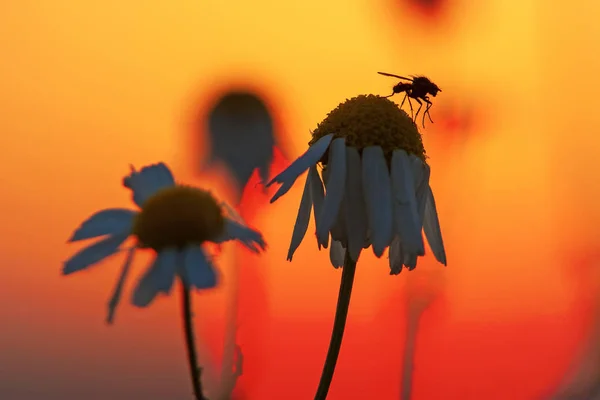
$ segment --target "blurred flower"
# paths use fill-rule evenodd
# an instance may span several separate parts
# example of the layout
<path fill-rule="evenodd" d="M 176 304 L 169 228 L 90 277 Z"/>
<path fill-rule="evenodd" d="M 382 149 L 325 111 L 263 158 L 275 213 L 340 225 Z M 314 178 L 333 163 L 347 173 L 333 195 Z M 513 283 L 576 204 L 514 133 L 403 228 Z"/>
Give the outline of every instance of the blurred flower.
<path fill-rule="evenodd" d="M 429 171 L 421 136 L 413 120 L 393 102 L 380 96 L 362 95 L 346 101 L 330 112 L 314 131 L 307 151 L 270 182 L 267 186 L 276 182 L 282 184 L 271 200 L 275 201 L 287 192 L 302 173 L 309 170 L 299 209 L 287 258 L 291 261 L 307 230 L 312 207 L 314 211 L 318 247 L 328 247 L 331 234 L 330 261 L 335 268 L 343 267 L 332 335 L 322 374 L 314 400 L 324 400 L 327 396 L 339 354 L 346 322 L 357 262 L 363 248 L 372 247 L 375 255 L 380 258 L 388 246 L 391 274 L 399 274 L 405 264 L 411 270 L 417 266 L 417 258 L 425 253 L 422 233 L 423 228 L 436 259 L 445 265 L 446 257 L 433 194 L 429 184 Z M 324 166 L 320 175 L 317 166 L 319 162 Z"/>
<path fill-rule="evenodd" d="M 121 251 L 123 243 L 132 235 L 136 240 L 136 245 L 128 249 L 128 255 L 110 301 L 107 322 L 112 323 L 116 307 L 136 249 L 149 248 L 156 252 L 156 257 L 140 279 L 133 293 L 132 302 L 135 306 L 146 307 L 161 293 L 170 294 L 176 275 L 180 276 L 191 287 L 202 289 L 214 287 L 217 283 L 217 276 L 211 260 L 201 246 L 208 242 L 220 243 L 230 240 L 238 240 L 255 253 L 266 247 L 261 234 L 245 226 L 236 213 L 224 203 L 218 203 L 210 192 L 197 188 L 176 184 L 171 172 L 164 162 L 143 167 L 139 172 L 132 167 L 131 173 L 123 179 L 123 185 L 131 190 L 134 203 L 139 207 L 140 211 L 118 208 L 106 209 L 93 214 L 76 229 L 69 241 L 73 242 L 100 237 L 104 238 L 81 250 L 65 262 L 62 271 L 64 275 L 83 270 Z"/>
<path fill-rule="evenodd" d="M 362 249 L 371 246 L 376 256 L 381 257 L 388 246 L 391 274 L 398 274 L 404 265 L 413 270 L 417 264 L 417 256 L 424 256 L 424 245 L 421 233 L 423 228 L 436 260 L 445 265 L 446 257 L 433 194 L 429 184 L 430 169 L 427 163 L 421 136 L 411 118 L 394 103 L 382 97 L 362 95 L 346 101 L 333 110 L 312 134 L 308 150 L 268 184 L 278 183 L 282 185 L 270 201 L 275 201 L 287 192 L 302 173 L 309 170 L 288 254 L 289 261 L 305 236 L 312 208 L 315 216 L 317 245 L 327 248 L 330 234 L 332 239 L 330 251 L 332 265 L 337 268 L 344 264 L 346 250 L 353 261 L 357 261 Z M 324 166 L 320 176 L 317 166 L 319 162 Z"/>
<path fill-rule="evenodd" d="M 206 169 L 216 163 L 223 163 L 232 175 L 234 185 L 237 191 L 236 203 L 255 170 L 257 169 L 262 183 L 267 181 L 269 173 L 269 166 L 273 160 L 275 143 L 274 122 L 266 105 L 257 95 L 247 92 L 230 92 L 222 98 L 211 111 L 208 120 L 208 131 L 210 143 L 210 150 L 207 160 L 201 169 Z"/>

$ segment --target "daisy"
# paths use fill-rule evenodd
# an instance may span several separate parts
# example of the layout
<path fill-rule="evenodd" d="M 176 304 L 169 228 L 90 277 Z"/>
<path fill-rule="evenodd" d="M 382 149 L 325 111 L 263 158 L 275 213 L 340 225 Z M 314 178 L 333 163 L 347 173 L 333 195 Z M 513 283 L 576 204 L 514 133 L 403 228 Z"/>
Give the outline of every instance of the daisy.
<path fill-rule="evenodd" d="M 176 184 L 170 169 L 163 162 L 143 167 L 139 172 L 133 168 L 130 174 L 123 179 L 123 185 L 132 191 L 133 202 L 138 206 L 139 210 L 116 208 L 105 209 L 92 215 L 76 229 L 69 241 L 74 242 L 96 238 L 102 238 L 79 251 L 64 263 L 62 274 L 68 275 L 88 268 L 125 249 L 128 254 L 108 305 L 107 323 L 113 323 L 115 310 L 119 302 L 124 283 L 128 275 L 135 251 L 139 249 L 151 249 L 156 253 L 156 257 L 138 281 L 131 298 L 133 304 L 138 307 L 145 307 L 151 304 L 159 293 L 169 294 L 177 276 L 180 280 L 183 295 L 184 321 L 195 391 L 198 399 L 202 398 L 192 332 L 191 318 L 190 289 L 207 289 L 217 286 L 217 274 L 209 256 L 201 247 L 208 242 L 221 243 L 230 240 L 237 240 L 257 254 L 266 245 L 260 233 L 245 226 L 235 211 L 223 203 L 219 203 L 210 192 L 197 188 Z M 137 243 L 132 247 L 124 249 L 123 244 L 131 236 Z"/>
<path fill-rule="evenodd" d="M 280 187 L 271 200 L 271 204 L 290 190 L 299 176 L 309 170 L 293 232 L 287 259 L 291 261 L 294 253 L 305 236 L 312 210 L 315 217 L 317 246 L 329 248 L 331 264 L 336 268 L 343 267 L 339 296 L 331 342 L 316 399 L 324 399 L 328 392 L 341 344 L 357 261 L 363 249 L 371 247 L 375 255 L 380 258 L 388 248 L 390 274 L 396 275 L 406 266 L 410 271 L 416 267 L 418 257 L 425 255 L 423 230 L 436 260 L 446 266 L 446 257 L 433 193 L 429 185 L 430 169 L 427 163 L 421 136 L 413 120 L 393 102 L 385 98 L 372 95 L 362 95 L 346 101 L 330 112 L 312 133 L 309 149 L 268 184 L 279 183 Z M 321 171 L 316 167 L 322 165 Z"/>

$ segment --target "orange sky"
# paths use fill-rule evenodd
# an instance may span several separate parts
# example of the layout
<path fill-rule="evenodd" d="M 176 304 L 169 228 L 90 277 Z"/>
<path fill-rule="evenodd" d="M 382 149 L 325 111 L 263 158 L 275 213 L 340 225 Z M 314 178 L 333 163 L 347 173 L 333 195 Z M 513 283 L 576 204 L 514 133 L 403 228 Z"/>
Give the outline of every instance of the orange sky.
<path fill-rule="evenodd" d="M 322 2 L 216 1 L 106 1 L 95 3 L 64 0 L 24 0 L 0 5 L 0 138 L 2 178 L 0 245 L 2 293 L 0 348 L 0 398 L 187 399 L 189 387 L 176 298 L 162 298 L 149 309 L 140 311 L 124 304 L 113 327 L 103 325 L 105 306 L 122 259 L 117 256 L 98 268 L 66 278 L 60 276 L 61 262 L 77 249 L 64 244 L 74 226 L 98 208 L 129 205 L 128 195 L 119 184 L 130 163 L 141 165 L 164 159 L 187 183 L 202 183 L 190 169 L 188 144 L 192 116 L 215 88 L 233 82 L 264 88 L 277 105 L 292 156 L 303 152 L 310 130 L 341 100 L 360 93 L 386 93 L 394 82 L 374 73 L 380 70 L 402 74 L 422 73 L 434 78 L 444 91 L 435 100 L 440 109 L 464 98 L 479 98 L 486 131 L 476 132 L 468 143 L 449 150 L 429 125 L 424 134 L 449 262 L 443 301 L 425 316 L 419 344 L 415 399 L 498 399 L 534 399 L 561 376 L 588 322 L 576 268 L 569 268 L 571 258 L 595 248 L 600 210 L 595 199 L 600 192 L 595 164 L 600 144 L 600 118 L 595 109 L 600 57 L 588 49 L 600 38 L 600 29 L 592 18 L 600 7 L 587 1 L 585 12 L 555 9 L 547 2 L 490 1 L 484 6 L 456 0 L 454 13 L 430 35 L 414 21 L 389 11 L 386 3 L 363 0 Z M 246 357 L 246 367 L 255 382 L 240 381 L 250 399 L 309 399 L 315 390 L 329 337 L 340 275 L 308 237 L 290 264 L 285 258 L 301 190 L 301 184 L 265 212 L 259 211 L 252 223 L 264 231 L 271 250 L 250 264 L 264 280 L 269 321 L 258 329 L 250 314 L 243 316 L 240 334 L 243 345 L 245 326 L 269 344 L 259 360 Z M 346 337 L 331 393 L 332 400 L 359 394 L 385 399 L 397 398 L 403 333 L 401 294 L 409 274 L 389 277 L 386 262 L 367 255 L 359 266 Z M 199 331 L 219 331 L 199 325 L 219 325 L 227 287 L 196 296 Z M 231 253 L 220 260 L 226 278 L 231 269 Z M 146 253 L 135 260 L 139 272 L 150 258 Z M 429 258 L 422 265 L 435 266 Z"/>

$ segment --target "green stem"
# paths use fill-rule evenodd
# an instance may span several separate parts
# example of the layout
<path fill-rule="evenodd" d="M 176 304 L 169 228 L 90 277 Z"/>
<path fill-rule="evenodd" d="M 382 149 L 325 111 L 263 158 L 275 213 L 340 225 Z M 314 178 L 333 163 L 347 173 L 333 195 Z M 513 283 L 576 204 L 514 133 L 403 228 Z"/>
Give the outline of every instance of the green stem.
<path fill-rule="evenodd" d="M 188 359 L 195 400 L 207 400 L 203 395 L 201 380 L 201 369 L 198 365 L 197 356 L 193 331 L 191 297 L 189 287 L 182 278 L 181 281 L 182 307 L 184 327 Z"/>
<path fill-rule="evenodd" d="M 356 267 L 356 262 L 352 260 L 347 250 L 343 267 L 333 328 L 328 351 L 318 388 L 315 396 L 315 400 L 326 400 L 334 373 L 342 342 L 349 306 Z"/>

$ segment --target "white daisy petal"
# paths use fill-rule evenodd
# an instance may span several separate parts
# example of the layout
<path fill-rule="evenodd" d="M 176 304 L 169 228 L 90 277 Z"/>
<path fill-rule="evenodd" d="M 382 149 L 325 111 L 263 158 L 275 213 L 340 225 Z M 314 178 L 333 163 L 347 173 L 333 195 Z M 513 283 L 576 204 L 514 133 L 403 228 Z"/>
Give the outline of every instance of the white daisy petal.
<path fill-rule="evenodd" d="M 253 252 L 258 253 L 266 248 L 266 243 L 261 233 L 228 218 L 225 218 L 225 231 L 223 235 L 212 242 L 219 243 L 232 240 L 238 240 L 246 247 Z"/>
<path fill-rule="evenodd" d="M 215 287 L 217 284 L 217 274 L 211 262 L 204 252 L 201 247 L 193 246 L 186 249 L 184 259 L 184 277 L 186 282 L 190 287 L 194 287 L 200 289 L 206 289 Z"/>
<path fill-rule="evenodd" d="M 347 175 L 345 189 L 344 206 L 348 243 L 348 248 L 349 254 L 352 260 L 357 261 L 363 247 L 367 241 L 367 232 L 368 226 L 365 202 L 363 194 L 362 173 L 362 169 L 360 155 L 357 149 L 347 146 L 346 151 Z"/>
<path fill-rule="evenodd" d="M 139 171 L 132 170 L 129 176 L 126 177 L 122 180 L 124 185 L 132 190 L 133 194 L 133 200 L 138 207 L 142 207 L 146 200 L 155 194 L 160 190 L 169 187 L 174 186 L 175 182 L 172 174 L 170 170 L 163 162 L 156 164 L 145 166 Z"/>
<path fill-rule="evenodd" d="M 444 265 L 447 265 L 446 256 L 441 231 L 441 229 L 437 213 L 435 201 L 433 193 L 428 184 L 427 189 L 427 199 L 424 217 L 424 231 L 435 258 Z"/>
<path fill-rule="evenodd" d="M 282 185 L 272 198 L 270 201 L 272 203 L 289 191 L 298 177 L 312 166 L 316 165 L 328 149 L 333 137 L 333 134 L 329 134 L 324 136 L 314 144 L 302 155 L 298 158 L 286 169 L 270 181 L 266 186 L 269 187 L 275 182 L 283 184 Z"/>
<path fill-rule="evenodd" d="M 326 193 L 321 212 L 317 217 L 320 223 L 317 229 L 317 240 L 322 243 L 326 241 L 330 231 L 337 219 L 344 193 L 346 177 L 346 161 L 345 138 L 338 138 L 333 141 L 330 147 L 328 165 L 327 164 L 328 173 L 328 177 L 325 183 L 326 187 Z"/>
<path fill-rule="evenodd" d="M 404 253 L 404 265 L 406 265 L 409 271 L 411 271 L 415 269 L 417 265 L 417 260 L 418 258 L 416 254 L 408 254 Z"/>
<path fill-rule="evenodd" d="M 404 259 L 401 240 L 397 234 L 390 245 L 389 250 L 389 257 L 390 275 L 397 275 L 402 271 Z"/>
<path fill-rule="evenodd" d="M 227 217 L 230 219 L 235 221 L 243 225 L 246 225 L 245 222 L 239 213 L 232 207 L 227 203 L 225 202 L 221 202 L 221 205 L 225 212 Z"/>
<path fill-rule="evenodd" d="M 157 285 L 159 292 L 166 294 L 170 294 L 175 278 L 178 265 L 182 262 L 181 255 L 177 250 L 173 248 L 165 249 L 158 253 L 157 259 L 160 264 L 160 266 L 155 276 Z"/>
<path fill-rule="evenodd" d="M 338 268 L 343 267 L 345 259 L 346 250 L 340 242 L 335 240 L 332 240 L 330 251 L 330 260 L 334 268 Z"/>
<path fill-rule="evenodd" d="M 325 197 L 323 185 L 316 166 L 312 166 L 309 170 L 308 178 L 310 182 L 311 188 L 311 196 L 313 204 L 313 213 L 315 221 L 316 230 L 320 230 L 319 229 L 321 222 L 318 217 L 321 213 L 323 208 L 324 197 Z M 317 239 L 318 247 L 320 251 L 321 246 L 327 249 L 329 242 L 329 237 L 325 237 L 323 242 L 319 242 L 318 237 Z"/>
<path fill-rule="evenodd" d="M 307 177 L 296 220 L 293 232 L 290 246 L 288 251 L 287 260 L 291 262 L 294 253 L 301 243 L 307 231 L 310 219 L 312 204 L 310 184 L 310 173 Z"/>
<path fill-rule="evenodd" d="M 395 150 L 392 155 L 391 168 L 391 176 L 394 201 L 394 214 L 396 233 L 399 233 L 404 249 L 405 253 L 415 253 L 419 255 L 424 255 L 424 247 L 415 194 L 415 185 L 413 175 L 413 169 L 407 154 L 404 150 Z"/>
<path fill-rule="evenodd" d="M 110 236 L 91 245 L 81 250 L 64 263 L 62 273 L 66 275 L 85 269 L 101 261 L 118 252 L 121 245 L 129 236 L 129 232 Z"/>
<path fill-rule="evenodd" d="M 332 240 L 339 241 L 342 245 L 346 247 L 348 242 L 347 228 L 346 217 L 346 208 L 344 199 L 342 199 L 339 209 L 337 217 L 330 231 Z"/>
<path fill-rule="evenodd" d="M 156 297 L 161 292 L 167 294 L 170 292 L 176 275 L 178 258 L 179 254 L 175 249 L 167 249 L 158 253 L 157 257 L 153 261 L 139 280 L 134 290 L 132 298 L 132 303 L 138 307 L 145 307 L 151 304 Z"/>
<path fill-rule="evenodd" d="M 381 257 L 393 238 L 392 203 L 391 184 L 386 161 L 381 147 L 377 146 L 372 146 L 364 148 L 362 156 L 363 157 L 362 168 L 363 190 L 367 213 L 368 220 L 371 231 L 371 238 L 373 250 L 377 257 Z"/>
<path fill-rule="evenodd" d="M 427 188 L 429 185 L 430 167 L 419 158 L 411 154 L 409 157 L 412 163 L 413 169 L 417 207 L 419 216 L 420 226 L 422 229 L 427 196 Z"/>
<path fill-rule="evenodd" d="M 137 212 L 132 210 L 116 208 L 99 211 L 92 215 L 77 228 L 69 240 L 69 242 L 73 242 L 97 237 L 107 235 L 121 234 L 126 232 L 130 232 Z"/>
<path fill-rule="evenodd" d="M 112 324 L 114 321 L 114 317 L 116 310 L 121 298 L 124 283 L 128 275 L 133 258 L 136 248 L 134 247 L 129 250 L 126 259 L 122 267 L 121 273 L 117 282 L 113 290 L 113 293 L 109 301 L 108 306 L 108 311 L 106 320 L 107 324 Z"/>

